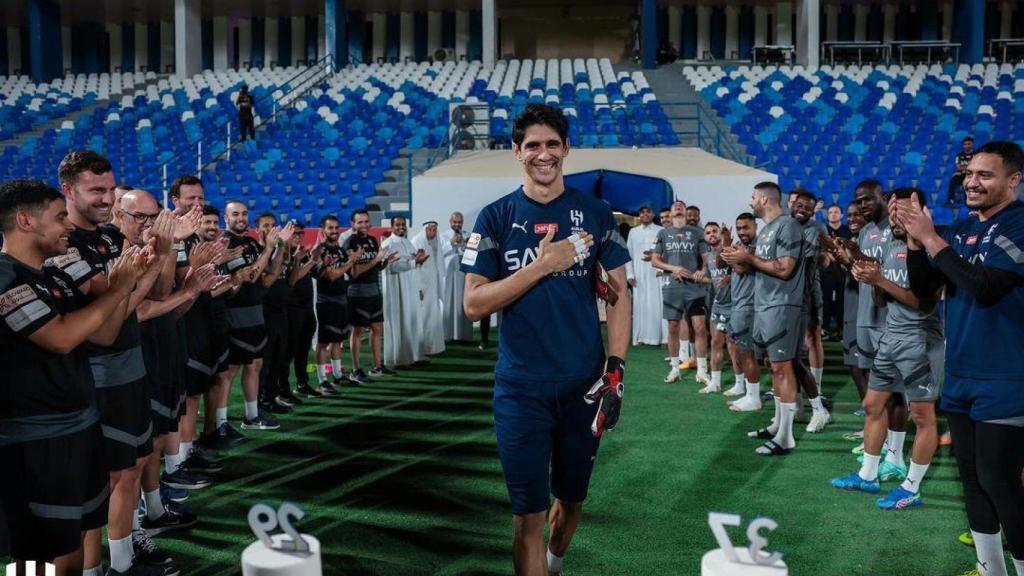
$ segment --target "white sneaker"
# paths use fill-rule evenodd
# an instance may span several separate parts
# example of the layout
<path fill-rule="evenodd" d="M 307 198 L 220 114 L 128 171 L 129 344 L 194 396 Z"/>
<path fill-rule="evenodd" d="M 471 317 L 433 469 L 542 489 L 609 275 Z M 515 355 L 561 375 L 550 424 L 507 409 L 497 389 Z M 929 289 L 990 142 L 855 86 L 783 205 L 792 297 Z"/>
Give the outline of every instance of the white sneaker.
<path fill-rule="evenodd" d="M 714 386 L 708 384 L 698 392 L 702 394 L 707 394 L 716 393 L 720 392 L 720 387 Z"/>
<path fill-rule="evenodd" d="M 746 391 L 744 384 L 737 384 L 728 390 L 723 393 L 724 396 L 730 397 L 734 397 L 744 395 Z"/>
<path fill-rule="evenodd" d="M 730 410 L 738 412 L 746 412 L 759 411 L 762 407 L 761 401 L 758 399 L 752 399 L 748 396 L 745 396 L 737 401 L 730 404 Z"/>
<path fill-rule="evenodd" d="M 814 411 L 809 424 L 807 425 L 806 430 L 809 433 L 817 433 L 823 431 L 827 425 L 831 422 L 831 418 L 830 413 L 826 410 L 822 410 L 820 411 Z"/>
<path fill-rule="evenodd" d="M 709 374 L 705 373 L 698 372 L 695 376 L 695 382 L 703 384 L 710 385 L 711 381 Z"/>
<path fill-rule="evenodd" d="M 664 378 L 664 382 L 668 383 L 672 383 L 678 381 L 680 377 L 680 373 L 677 367 L 673 367 L 667 376 Z"/>

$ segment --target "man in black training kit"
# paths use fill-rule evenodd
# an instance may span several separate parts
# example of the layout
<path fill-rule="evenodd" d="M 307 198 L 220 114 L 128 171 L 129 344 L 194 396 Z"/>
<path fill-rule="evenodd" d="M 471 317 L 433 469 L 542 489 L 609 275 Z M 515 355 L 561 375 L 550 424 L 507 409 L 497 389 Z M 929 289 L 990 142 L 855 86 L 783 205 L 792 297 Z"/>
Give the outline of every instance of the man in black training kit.
<path fill-rule="evenodd" d="M 495 369 L 494 414 L 498 446 L 514 516 L 513 562 L 518 576 L 544 576 L 561 574 L 561 563 L 580 520 L 600 436 L 618 422 L 625 358 L 630 342 L 631 308 L 629 296 L 615 292 L 626 288 L 625 265 L 630 259 L 609 206 L 592 196 L 565 187 L 561 164 L 569 151 L 568 122 L 560 110 L 544 105 L 529 105 L 514 123 L 513 150 L 524 171 L 524 186 L 483 209 L 467 242 L 460 269 L 466 273 L 464 308 L 469 319 L 476 320 L 502 310 L 498 361 Z M 608 300 L 607 320 L 610 355 L 606 362 L 594 291 Z M 545 520 L 549 522 L 549 541 L 545 555 L 543 536 Z M 606 269 L 611 287 L 601 279 Z M 557 499 L 551 507 L 549 493 Z"/>
<path fill-rule="evenodd" d="M 74 283 L 56 267 L 42 267 L 47 258 L 60 258 L 69 266 L 85 264 L 77 252 L 68 253 L 68 235 L 72 230 L 62 193 L 40 181 L 16 180 L 0 186 L 0 223 L 5 241 L 0 259 L 0 357 L 6 372 L 0 383 L 0 458 L 5 464 L 0 479 L 0 505 L 5 511 L 13 561 L 54 562 L 58 576 L 81 576 L 83 569 L 82 545 L 85 531 L 101 528 L 107 522 L 109 487 L 102 451 L 103 438 L 94 399 L 94 388 L 85 341 L 108 346 L 114 341 L 126 316 L 127 301 L 140 275 L 146 271 L 149 252 L 130 247 L 109 269 L 107 290 L 87 304 Z"/>
<path fill-rule="evenodd" d="M 1015 196 L 1024 171 L 1024 151 L 1013 142 L 989 142 L 978 150 L 963 173 L 967 207 L 977 212 L 977 216 L 958 220 L 939 235 L 928 213 L 915 199 L 890 199 L 889 214 L 905 228 L 914 245 L 908 244 L 907 269 L 911 288 L 918 297 L 928 292 L 930 271 L 938 270 L 945 283 L 946 371 L 940 406 L 948 420 L 964 492 L 964 500 L 976 552 L 978 573 L 984 576 L 1005 576 L 1007 572 L 1000 531 L 1005 535 L 1017 576 L 1024 574 L 1024 377 L 1020 357 L 1024 326 L 1024 203 Z"/>
<path fill-rule="evenodd" d="M 349 312 L 347 275 L 356 259 L 350 258 L 339 243 L 339 222 L 336 216 L 330 215 L 321 219 L 322 254 L 316 269 L 317 285 L 316 315 L 318 323 L 316 360 L 319 385 L 316 395 L 330 395 L 340 391 L 340 387 L 352 382 L 344 376 L 341 357 L 342 344 L 351 328 Z M 357 248 L 355 258 L 361 257 L 361 249 Z M 327 369 L 331 370 L 331 382 L 327 376 Z M 300 388 L 307 395 L 315 395 Z"/>
<path fill-rule="evenodd" d="M 380 272 L 391 262 L 397 259 L 397 255 L 390 255 L 387 250 L 381 250 L 378 241 L 368 233 L 370 226 L 369 213 L 365 210 L 358 210 L 353 213 L 351 220 L 353 232 L 345 242 L 344 250 L 353 261 L 353 266 L 349 273 L 351 280 L 348 287 L 348 297 L 350 304 L 350 319 L 353 327 L 350 340 L 352 367 L 352 380 L 358 383 L 365 383 L 368 379 L 367 373 L 360 368 L 361 335 L 367 327 L 371 332 L 370 341 L 374 365 L 370 372 L 375 376 L 387 374 L 392 375 L 396 373 L 383 366 L 382 352 L 383 322 L 383 299 L 380 282 Z M 358 250 L 360 256 L 354 256 Z"/>
<path fill-rule="evenodd" d="M 238 110 L 240 137 L 241 141 L 251 138 L 255 139 L 254 116 L 254 98 L 249 94 L 248 87 L 243 85 L 240 90 L 236 103 Z"/>
<path fill-rule="evenodd" d="M 293 367 L 297 390 L 309 396 L 318 394 L 309 386 L 309 374 L 307 369 L 312 340 L 317 329 L 316 318 L 314 310 L 313 270 L 319 265 L 319 259 L 323 250 L 319 245 L 310 250 L 303 245 L 304 224 L 296 222 L 294 227 L 295 232 L 290 242 L 293 252 L 289 266 L 286 272 L 290 288 L 287 303 L 287 310 L 289 342 L 288 347 L 289 361 Z M 303 402 L 289 389 L 283 399 L 293 405 Z"/>

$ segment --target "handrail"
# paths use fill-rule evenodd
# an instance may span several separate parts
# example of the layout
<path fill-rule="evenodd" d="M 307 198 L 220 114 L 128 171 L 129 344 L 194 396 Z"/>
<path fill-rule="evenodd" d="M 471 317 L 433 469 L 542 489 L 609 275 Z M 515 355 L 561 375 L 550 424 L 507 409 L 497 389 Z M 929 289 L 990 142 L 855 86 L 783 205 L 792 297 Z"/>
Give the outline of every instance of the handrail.
<path fill-rule="evenodd" d="M 713 113 L 702 100 L 691 102 L 658 101 L 663 109 L 671 107 L 693 108 L 693 115 L 676 116 L 666 115 L 669 120 L 695 121 L 696 125 L 695 131 L 675 131 L 677 136 L 696 137 L 698 147 L 724 157 L 748 166 L 753 166 L 754 162 L 753 156 L 749 154 L 741 154 L 727 135 L 723 137 L 725 130 L 712 120 Z"/>
<path fill-rule="evenodd" d="M 184 166 L 195 160 L 195 175 L 199 175 L 209 164 L 228 154 L 236 142 L 232 142 L 231 126 L 235 120 L 234 116 L 229 116 L 216 124 L 213 130 L 206 132 L 198 141 L 191 143 L 187 149 L 173 156 L 161 164 L 162 186 L 165 197 L 168 189 L 168 168 Z M 281 84 L 290 88 L 278 98 L 271 92 L 262 96 L 254 101 L 254 108 L 269 101 L 273 104 L 290 97 L 289 106 L 295 102 L 311 88 L 307 83 L 322 76 L 327 77 L 334 73 L 333 66 L 333 56 L 327 55 L 306 68 L 296 73 Z M 227 143 L 224 151 L 203 162 L 203 148 L 209 149 L 226 137 Z M 281 110 L 288 107 L 283 105 L 279 110 L 275 105 L 274 111 L 265 120 L 261 118 L 261 125 L 273 121 Z M 299 81 L 302 76 L 309 77 Z"/>

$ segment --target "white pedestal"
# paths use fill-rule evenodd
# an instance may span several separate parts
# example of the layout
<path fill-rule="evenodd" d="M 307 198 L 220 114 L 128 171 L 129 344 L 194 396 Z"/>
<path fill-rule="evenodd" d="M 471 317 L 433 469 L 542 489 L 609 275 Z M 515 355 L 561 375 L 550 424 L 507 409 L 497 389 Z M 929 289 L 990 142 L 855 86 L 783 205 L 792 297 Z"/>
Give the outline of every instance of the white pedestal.
<path fill-rule="evenodd" d="M 705 554 L 702 559 L 701 566 L 701 576 L 788 576 L 788 569 L 782 559 L 771 565 L 756 564 L 752 560 L 748 550 L 744 548 L 736 548 L 736 552 L 739 559 L 739 563 L 729 561 L 722 549 L 715 549 Z"/>
<path fill-rule="evenodd" d="M 308 535 L 302 535 L 310 549 L 308 554 L 291 553 L 269 548 L 261 541 L 254 542 L 245 549 L 241 558 L 243 576 L 322 576 L 322 572 L 319 541 L 315 537 Z M 275 547 L 283 547 L 288 548 L 291 544 L 291 540 L 284 534 L 275 534 L 271 536 Z"/>

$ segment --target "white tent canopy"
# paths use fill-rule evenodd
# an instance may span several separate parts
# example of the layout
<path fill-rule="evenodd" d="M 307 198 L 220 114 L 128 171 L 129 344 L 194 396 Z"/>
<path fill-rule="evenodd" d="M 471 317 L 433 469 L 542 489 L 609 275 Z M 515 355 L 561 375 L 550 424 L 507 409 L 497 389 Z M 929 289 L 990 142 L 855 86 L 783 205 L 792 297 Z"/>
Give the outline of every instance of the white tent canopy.
<path fill-rule="evenodd" d="M 753 185 L 763 181 L 777 182 L 777 175 L 725 159 L 696 148 L 642 148 L 572 149 L 565 161 L 564 174 L 572 174 L 602 169 L 664 179 L 669 183 L 676 198 L 701 208 L 703 221 L 725 221 L 731 227 L 737 215 L 749 210 L 749 199 Z M 438 221 L 444 229 L 451 213 L 458 210 L 464 214 L 467 228 L 471 229 L 480 210 L 486 205 L 516 189 L 523 181 L 522 168 L 510 150 L 461 152 L 412 180 L 412 210 L 413 224 L 418 226 L 427 221 Z"/>

